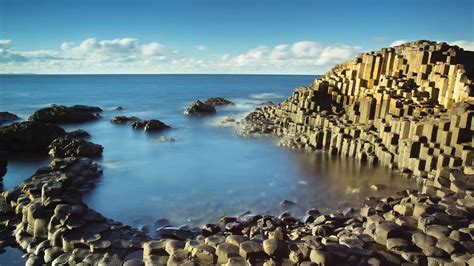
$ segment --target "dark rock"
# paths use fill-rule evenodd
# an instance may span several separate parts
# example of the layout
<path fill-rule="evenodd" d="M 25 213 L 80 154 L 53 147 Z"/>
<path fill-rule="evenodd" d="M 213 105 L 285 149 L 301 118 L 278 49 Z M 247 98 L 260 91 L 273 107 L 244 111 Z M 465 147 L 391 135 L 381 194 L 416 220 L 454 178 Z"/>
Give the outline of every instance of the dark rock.
<path fill-rule="evenodd" d="M 22 152 L 47 153 L 49 144 L 56 138 L 65 134 L 65 131 L 59 126 L 37 122 L 28 121 L 24 122 L 15 123 L 6 127 L 0 128 L 0 147 L 3 147 L 6 151 L 13 152 Z"/>
<path fill-rule="evenodd" d="M 235 105 L 234 103 L 223 98 L 219 97 L 213 97 L 215 98 L 209 98 L 203 103 L 211 106 L 220 106 Z"/>
<path fill-rule="evenodd" d="M 137 129 L 141 129 L 145 127 L 145 122 L 143 121 L 137 121 L 133 122 L 131 126 L 133 127 L 131 128 Z"/>
<path fill-rule="evenodd" d="M 4 124 L 2 123 L 12 122 L 17 120 L 21 118 L 16 115 L 8 112 L 0 112 L 0 125 Z"/>
<path fill-rule="evenodd" d="M 112 109 L 114 111 L 121 111 L 125 109 L 121 106 L 118 106 Z"/>
<path fill-rule="evenodd" d="M 133 116 L 115 116 L 117 117 L 113 117 L 111 120 L 112 123 L 122 124 L 130 122 L 140 121 L 141 120 L 137 117 Z"/>
<path fill-rule="evenodd" d="M 216 112 L 215 108 L 211 105 L 206 104 L 198 100 L 192 103 L 190 107 L 189 107 L 185 110 L 184 114 L 190 116 L 201 116 L 206 115 L 215 114 Z"/>
<path fill-rule="evenodd" d="M 75 157 L 75 156 L 88 157 L 92 158 L 101 156 L 103 151 L 103 147 L 101 145 L 92 143 L 82 139 L 78 139 L 67 137 L 59 137 L 52 142 L 49 146 L 50 151 L 49 152 L 52 156 L 56 158 Z"/>
<path fill-rule="evenodd" d="M 145 131 L 152 132 L 156 132 L 171 128 L 171 127 L 160 121 L 155 119 L 151 119 L 153 120 L 137 121 L 136 121 L 132 123 L 132 127 L 135 129 L 139 129 L 144 128 Z"/>
<path fill-rule="evenodd" d="M 195 236 L 197 234 L 196 233 L 190 230 L 186 230 L 175 227 L 165 227 L 167 226 L 157 229 L 157 234 L 164 238 L 168 238 L 180 240 L 184 240 L 189 239 Z"/>
<path fill-rule="evenodd" d="M 79 123 L 96 120 L 100 117 L 98 113 L 102 112 L 102 109 L 98 107 L 80 105 L 76 105 L 68 107 L 61 105 L 54 105 L 38 110 L 32 115 L 27 120 L 48 123 L 56 124 Z"/>
<path fill-rule="evenodd" d="M 80 129 L 76 129 L 78 130 L 71 131 L 66 133 L 66 135 L 67 137 L 80 139 L 81 138 L 87 138 L 91 136 L 87 131 Z"/>
<path fill-rule="evenodd" d="M 162 122 L 158 120 L 153 119 L 151 120 L 145 121 L 146 123 L 144 129 L 145 131 L 152 132 L 162 131 L 162 130 L 170 128 L 171 127 Z"/>

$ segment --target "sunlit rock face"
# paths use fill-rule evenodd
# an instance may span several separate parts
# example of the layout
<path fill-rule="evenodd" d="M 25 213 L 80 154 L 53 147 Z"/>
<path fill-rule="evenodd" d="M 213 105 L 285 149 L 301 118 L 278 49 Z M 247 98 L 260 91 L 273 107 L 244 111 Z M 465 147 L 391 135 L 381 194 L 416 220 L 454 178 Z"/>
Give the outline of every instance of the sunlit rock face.
<path fill-rule="evenodd" d="M 455 167 L 465 165 L 468 155 L 472 151 L 473 112 L 473 99 L 474 53 L 449 44 L 426 41 L 419 41 L 360 55 L 352 60 L 336 66 L 322 77 L 309 86 L 296 89 L 293 95 L 279 105 L 263 107 L 250 114 L 246 119 L 248 123 L 242 133 L 272 133 L 287 137 L 282 140 L 281 145 L 297 148 L 329 150 L 333 154 L 353 157 L 359 160 L 387 165 L 395 169 L 405 169 L 417 176 L 428 177 L 430 171 L 446 167 Z"/>

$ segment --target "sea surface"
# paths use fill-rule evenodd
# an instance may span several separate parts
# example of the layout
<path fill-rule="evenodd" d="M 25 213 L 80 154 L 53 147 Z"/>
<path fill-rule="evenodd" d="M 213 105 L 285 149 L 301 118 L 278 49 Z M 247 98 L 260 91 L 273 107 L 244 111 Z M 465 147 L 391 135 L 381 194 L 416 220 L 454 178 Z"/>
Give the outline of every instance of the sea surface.
<path fill-rule="evenodd" d="M 104 146 L 103 157 L 97 160 L 103 170 L 103 175 L 95 188 L 83 197 L 86 203 L 106 216 L 133 226 L 152 226 L 156 219 L 167 219 L 174 225 L 188 224 L 197 226 L 214 221 L 223 215 L 234 215 L 247 210 L 252 212 L 278 214 L 284 210 L 278 205 L 281 200 L 290 200 L 297 203 L 290 211 L 296 215 L 302 214 L 305 209 L 314 208 L 329 210 L 359 201 L 368 196 L 387 194 L 405 188 L 417 186 L 412 182 L 396 175 L 384 168 L 358 164 L 350 159 L 335 159 L 323 153 L 308 153 L 277 147 L 273 137 L 247 138 L 239 136 L 234 127 L 223 126 L 220 121 L 229 116 L 241 118 L 265 101 L 280 102 L 290 95 L 295 88 L 309 84 L 317 77 L 292 75 L 0 75 L 0 111 L 9 111 L 25 119 L 37 109 L 53 104 L 71 105 L 78 104 L 98 106 L 103 109 L 102 118 L 97 121 L 74 125 L 64 125 L 65 130 L 84 129 L 92 135 L 90 141 Z M 47 165 L 51 159 L 46 157 L 14 157 L 9 160 L 8 171 L 3 182 L 3 189 L 7 190 L 19 184 L 39 167 Z M 191 118 L 182 114 L 192 101 L 217 96 L 233 101 L 235 106 L 217 108 L 217 115 L 201 118 Z M 174 128 L 157 134 L 148 134 L 140 130 L 134 130 L 128 125 L 118 125 L 110 122 L 111 118 L 119 115 L 136 116 L 143 119 L 159 119 Z M 386 184 L 387 190 L 374 191 L 369 188 L 371 184 Z M 123 107 L 123 111 L 114 111 L 117 106 Z"/>

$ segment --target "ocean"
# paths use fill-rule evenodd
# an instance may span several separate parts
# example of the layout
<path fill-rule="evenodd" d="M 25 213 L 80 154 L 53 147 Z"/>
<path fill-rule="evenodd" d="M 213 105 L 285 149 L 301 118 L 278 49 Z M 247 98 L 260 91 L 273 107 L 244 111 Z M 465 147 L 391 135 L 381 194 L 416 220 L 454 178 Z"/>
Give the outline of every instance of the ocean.
<path fill-rule="evenodd" d="M 103 157 L 97 160 L 103 170 L 103 175 L 94 189 L 83 196 L 85 203 L 108 217 L 133 226 L 152 226 L 156 219 L 167 219 L 175 226 L 186 224 L 196 226 L 215 221 L 223 215 L 235 215 L 247 210 L 256 213 L 277 214 L 284 211 L 279 204 L 283 199 L 297 202 L 290 211 L 295 215 L 301 215 L 306 209 L 317 208 L 323 211 L 349 205 L 366 197 L 398 191 L 415 185 L 384 168 L 358 164 L 351 159 L 333 158 L 323 153 L 309 153 L 277 147 L 275 138 L 269 137 L 250 138 L 239 136 L 234 127 L 223 126 L 220 121 L 227 117 L 242 118 L 263 102 L 270 101 L 277 103 L 289 96 L 295 88 L 310 84 L 317 76 L 281 75 L 0 75 L 0 111 L 9 111 L 25 119 L 37 109 L 53 104 L 71 105 L 78 104 L 98 106 L 103 109 L 102 118 L 93 122 L 62 126 L 67 130 L 84 129 L 92 135 L 90 141 L 104 146 Z M 51 159 L 47 157 L 17 157 L 10 157 L 8 170 L 3 182 L 3 189 L 7 190 L 19 184 L 39 167 L 47 165 Z M 217 107 L 217 115 L 199 118 L 188 117 L 182 114 L 192 101 L 199 99 L 204 100 L 211 97 L 222 97 L 234 102 L 235 106 Z M 119 115 L 136 116 L 143 119 L 159 119 L 173 128 L 157 134 L 151 134 L 126 126 L 110 123 L 111 118 Z M 388 188 L 383 191 L 374 191 L 369 188 L 371 184 L 384 184 Z M 122 111 L 113 110 L 118 106 L 124 107 Z"/>

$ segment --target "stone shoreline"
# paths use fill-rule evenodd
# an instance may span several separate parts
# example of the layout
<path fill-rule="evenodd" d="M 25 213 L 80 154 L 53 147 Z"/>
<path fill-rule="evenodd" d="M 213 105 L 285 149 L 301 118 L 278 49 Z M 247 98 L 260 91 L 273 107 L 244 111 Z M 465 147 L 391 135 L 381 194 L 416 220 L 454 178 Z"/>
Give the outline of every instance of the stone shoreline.
<path fill-rule="evenodd" d="M 33 176 L 14 189 L 3 193 L 0 199 L 1 215 L 2 246 L 17 245 L 27 254 L 27 265 L 53 264 L 58 265 L 202 265 L 214 264 L 235 265 L 351 265 L 398 265 L 409 262 L 421 265 L 467 265 L 473 263 L 473 196 L 471 192 L 464 197 L 442 185 L 438 189 L 424 185 L 422 191 L 408 190 L 383 198 L 368 198 L 364 207 L 359 210 L 349 208 L 330 214 L 322 214 L 317 210 L 308 210 L 304 217 L 293 217 L 288 212 L 276 217 L 267 215 L 245 214 L 238 217 L 224 217 L 214 224 L 207 224 L 198 232 L 180 228 L 166 227 L 161 229 L 163 238 L 155 241 L 142 231 L 106 218 L 85 206 L 80 194 L 92 188 L 102 172 L 96 164 L 88 158 L 72 158 L 54 159 L 49 167 L 40 168 Z M 437 179 L 449 174 L 447 178 L 453 180 L 462 173 L 439 171 Z M 465 166 L 464 172 L 473 172 L 474 168 Z"/>
<path fill-rule="evenodd" d="M 199 229 L 166 226 L 158 229 L 161 239 L 154 239 L 144 232 L 105 217 L 83 204 L 81 194 L 93 187 L 101 173 L 100 167 L 90 159 L 80 157 L 84 152 L 83 147 L 99 147 L 87 142 L 71 139 L 57 147 L 62 155 L 77 156 L 53 159 L 49 167 L 41 168 L 17 187 L 2 193 L 0 200 L 2 247 L 12 245 L 21 248 L 26 253 L 27 265 L 208 265 L 429 265 L 474 265 L 474 153 L 472 149 L 472 94 L 471 69 L 468 52 L 443 44 L 421 41 L 400 47 L 363 55 L 350 62 L 338 66 L 308 88 L 301 88 L 283 103 L 258 109 L 247 117 L 243 124 L 243 134 L 274 134 L 284 137 L 281 145 L 309 150 L 325 150 L 337 156 L 351 156 L 358 160 L 386 165 L 423 180 L 422 190 L 406 190 L 381 198 L 368 198 L 361 209 L 348 208 L 329 214 L 322 214 L 317 209 L 309 210 L 304 217 L 293 217 L 289 212 L 276 216 L 245 213 L 237 217 L 224 217 Z M 87 106 L 54 106 L 37 111 L 29 120 L 1 130 L 0 139 L 10 151 L 20 152 L 37 151 L 46 152 L 52 140 L 67 134 L 60 128 L 43 122 L 86 121 L 98 119 L 101 109 Z M 48 138 L 31 138 L 35 128 L 41 129 Z"/>

